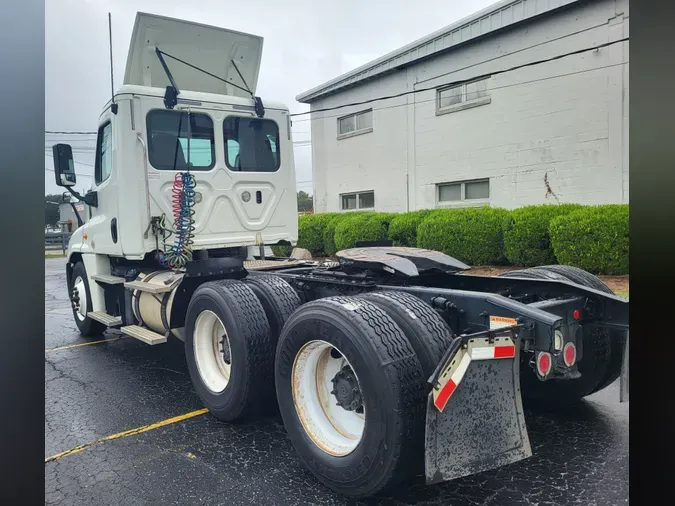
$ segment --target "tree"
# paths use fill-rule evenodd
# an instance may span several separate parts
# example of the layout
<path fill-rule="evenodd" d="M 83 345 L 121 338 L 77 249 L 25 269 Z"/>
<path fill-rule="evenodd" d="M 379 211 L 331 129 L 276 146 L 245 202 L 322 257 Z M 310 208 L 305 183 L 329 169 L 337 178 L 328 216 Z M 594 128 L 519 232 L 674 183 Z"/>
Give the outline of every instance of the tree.
<path fill-rule="evenodd" d="M 304 191 L 298 191 L 297 196 L 297 204 L 299 212 L 307 212 L 313 210 L 313 197 Z"/>
<path fill-rule="evenodd" d="M 45 226 L 56 226 L 60 218 L 59 209 L 59 205 L 63 200 L 62 194 L 50 194 L 45 196 Z"/>

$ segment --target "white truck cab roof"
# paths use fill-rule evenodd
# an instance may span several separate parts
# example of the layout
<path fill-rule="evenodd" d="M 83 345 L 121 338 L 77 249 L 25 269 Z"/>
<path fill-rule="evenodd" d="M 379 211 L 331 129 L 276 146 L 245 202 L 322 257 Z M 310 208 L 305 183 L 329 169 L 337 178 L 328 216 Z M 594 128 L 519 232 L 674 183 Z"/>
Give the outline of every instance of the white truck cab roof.
<path fill-rule="evenodd" d="M 181 89 L 178 98 L 178 104 L 184 103 L 185 104 L 202 105 L 210 107 L 215 107 L 222 106 L 224 110 L 230 109 L 249 110 L 253 110 L 254 106 L 254 100 L 249 97 L 236 96 L 202 92 L 197 92 Z M 165 93 L 165 88 L 149 87 L 141 85 L 123 85 L 116 90 L 115 97 L 115 101 L 129 99 L 133 96 L 142 98 L 144 97 L 163 98 Z M 265 109 L 289 112 L 288 107 L 282 102 L 263 100 Z M 110 101 L 108 101 L 103 109 L 104 111 L 110 107 Z"/>

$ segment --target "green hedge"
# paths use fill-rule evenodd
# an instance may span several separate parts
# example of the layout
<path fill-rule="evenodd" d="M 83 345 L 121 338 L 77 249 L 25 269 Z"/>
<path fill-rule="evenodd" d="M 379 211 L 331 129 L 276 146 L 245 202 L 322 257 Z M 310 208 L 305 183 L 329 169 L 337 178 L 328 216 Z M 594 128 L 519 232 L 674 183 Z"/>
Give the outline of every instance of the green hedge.
<path fill-rule="evenodd" d="M 334 242 L 337 251 L 348 248 L 352 248 L 356 246 L 357 242 L 383 241 L 387 240 L 387 232 L 389 221 L 394 217 L 389 213 L 377 213 L 369 212 L 361 214 L 346 216 L 338 222 L 335 228 Z"/>
<path fill-rule="evenodd" d="M 280 245 L 272 245 L 271 248 L 275 256 L 280 257 L 289 257 L 292 252 L 293 248 L 292 246 Z"/>
<path fill-rule="evenodd" d="M 366 211 L 350 211 L 352 212 L 340 213 L 329 213 L 334 215 L 326 224 L 323 235 L 324 243 L 324 252 L 326 256 L 333 256 L 338 250 L 335 243 L 335 233 L 337 225 L 343 220 L 367 214 L 372 215 L 377 214 L 375 213 Z M 383 213 L 376 213 L 381 214 Z"/>
<path fill-rule="evenodd" d="M 324 213 L 322 214 L 311 214 L 300 216 L 298 224 L 298 240 L 297 247 L 306 249 L 311 252 L 313 257 L 318 257 L 326 255 L 324 247 L 324 233 L 328 224 L 338 213 Z"/>
<path fill-rule="evenodd" d="M 352 213 L 338 213 L 327 221 L 323 234 L 323 242 L 324 246 L 323 250 L 326 256 L 333 256 L 337 251 L 335 243 L 335 231 L 338 224 L 348 216 L 352 216 Z"/>
<path fill-rule="evenodd" d="M 629 273 L 629 205 L 605 205 L 585 207 L 553 219 L 548 227 L 554 252 L 559 264 L 572 265 L 596 274 L 622 275 Z"/>
<path fill-rule="evenodd" d="M 389 225 L 388 232 L 388 238 L 393 242 L 394 246 L 417 247 L 417 229 L 419 225 L 429 213 L 429 210 L 420 210 L 411 212 L 399 214 L 392 219 Z"/>
<path fill-rule="evenodd" d="M 573 204 L 564 204 L 560 205 L 536 205 L 523 207 L 513 210 L 506 215 L 503 226 L 504 250 L 505 255 L 510 264 L 527 267 L 555 264 L 556 260 L 549 236 L 549 224 L 553 218 L 581 208 L 581 205 Z"/>
<path fill-rule="evenodd" d="M 425 217 L 417 229 L 418 247 L 441 251 L 470 265 L 499 264 L 505 262 L 503 243 L 502 226 L 508 211 L 498 208 L 483 207 L 474 208 L 443 210 L 436 210 Z"/>
<path fill-rule="evenodd" d="M 523 267 L 559 263 L 576 266 L 595 273 L 623 274 L 628 272 L 628 205 L 590 206 L 565 204 L 557 205 L 528 206 L 510 211 L 492 208 L 442 209 L 415 211 L 408 213 L 381 213 L 365 211 L 308 215 L 300 217 L 298 246 L 309 250 L 313 256 L 332 256 L 340 249 L 354 247 L 359 242 L 391 240 L 397 246 L 422 247 L 442 251 L 472 265 L 508 263 Z M 292 247 L 272 247 L 276 255 L 289 256 Z"/>

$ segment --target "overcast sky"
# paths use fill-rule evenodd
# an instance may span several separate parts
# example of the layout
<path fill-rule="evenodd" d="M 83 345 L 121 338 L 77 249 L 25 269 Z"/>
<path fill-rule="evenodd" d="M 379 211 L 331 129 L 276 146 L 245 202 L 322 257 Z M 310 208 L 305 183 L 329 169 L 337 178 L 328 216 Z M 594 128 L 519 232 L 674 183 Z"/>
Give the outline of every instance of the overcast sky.
<path fill-rule="evenodd" d="M 305 112 L 310 106 L 295 102 L 295 96 L 326 81 L 366 63 L 490 5 L 494 0 L 428 0 L 419 3 L 406 0 L 345 0 L 328 2 L 319 0 L 289 0 L 285 2 L 266 0 L 248 0 L 241 3 L 222 0 L 201 0 L 197 3 L 168 0 L 52 0 L 45 2 L 45 130 L 62 131 L 95 131 L 102 106 L 110 99 L 110 82 L 107 13 L 112 13 L 115 89 L 122 84 L 130 38 L 137 11 L 178 18 L 254 34 L 264 37 L 263 54 L 257 90 L 261 98 L 286 103 L 292 112 Z M 55 142 L 66 142 L 72 145 L 78 174 L 93 174 L 95 136 L 46 135 L 45 186 L 45 193 L 61 193 L 54 180 L 53 159 L 47 155 Z M 299 189 L 311 192 L 311 148 L 307 145 L 295 146 L 296 176 Z M 309 121 L 299 121 L 304 118 L 294 119 L 293 132 L 295 141 L 310 140 Z M 78 177 L 77 190 L 88 190 L 93 178 Z"/>

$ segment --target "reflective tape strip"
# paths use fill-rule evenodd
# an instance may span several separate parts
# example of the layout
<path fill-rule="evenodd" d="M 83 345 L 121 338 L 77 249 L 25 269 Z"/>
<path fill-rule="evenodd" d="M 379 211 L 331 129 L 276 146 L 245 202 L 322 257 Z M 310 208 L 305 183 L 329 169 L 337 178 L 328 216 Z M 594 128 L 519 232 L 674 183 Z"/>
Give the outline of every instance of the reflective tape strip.
<path fill-rule="evenodd" d="M 433 389 L 433 399 L 435 407 L 442 413 L 449 400 L 463 378 L 472 360 L 479 360 L 515 358 L 516 348 L 514 342 L 509 338 L 500 338 L 491 343 L 489 339 L 485 338 L 472 340 L 469 342 L 468 349 L 460 348 L 441 374 L 438 379 L 439 387 Z"/>
<path fill-rule="evenodd" d="M 471 356 L 472 360 L 502 359 L 507 358 L 515 358 L 515 345 L 503 345 L 501 346 L 478 347 L 471 349 Z"/>
<path fill-rule="evenodd" d="M 471 357 L 469 353 L 464 352 L 464 353 L 459 363 L 446 382 L 434 397 L 434 404 L 438 410 L 442 412 L 451 396 L 454 392 L 464 376 L 471 361 Z"/>

